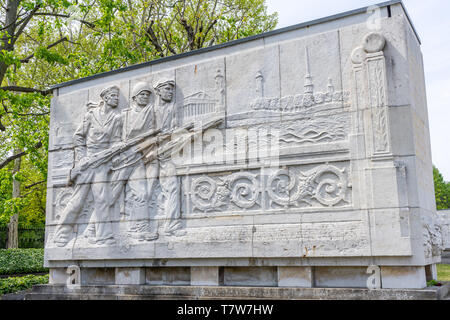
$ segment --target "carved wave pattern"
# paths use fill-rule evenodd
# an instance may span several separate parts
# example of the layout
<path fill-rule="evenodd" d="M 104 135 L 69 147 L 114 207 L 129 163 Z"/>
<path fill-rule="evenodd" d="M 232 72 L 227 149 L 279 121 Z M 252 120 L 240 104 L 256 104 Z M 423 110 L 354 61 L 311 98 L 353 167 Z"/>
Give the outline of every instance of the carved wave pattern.
<path fill-rule="evenodd" d="M 230 211 L 267 210 L 286 208 L 326 208 L 350 205 L 349 195 L 350 186 L 348 182 L 348 169 L 324 163 L 309 170 L 302 170 L 297 167 L 286 169 L 281 169 L 274 172 L 265 179 L 256 173 L 240 172 L 225 176 L 215 177 L 203 175 L 194 177 L 190 184 L 191 213 L 224 212 Z M 266 201 L 262 199 L 263 195 L 267 197 Z"/>
<path fill-rule="evenodd" d="M 335 114 L 328 117 L 304 120 L 300 120 L 284 123 L 280 125 L 271 125 L 272 128 L 280 130 L 279 139 L 280 147 L 284 147 L 294 145 L 309 145 L 317 143 L 322 143 L 346 140 L 348 136 L 350 122 L 348 114 Z M 269 138 L 274 138 L 270 133 L 269 134 Z"/>
<path fill-rule="evenodd" d="M 341 203 L 348 204 L 347 195 L 349 187 L 346 167 L 342 169 L 329 164 L 319 166 L 305 172 L 299 171 L 296 175 L 295 171 L 287 170 L 283 169 L 279 170 L 269 177 L 268 182 L 267 191 L 270 199 L 269 204 L 270 207 L 332 207 Z"/>
<path fill-rule="evenodd" d="M 231 204 L 244 210 L 253 208 L 254 206 L 260 207 L 259 199 L 260 192 L 259 181 L 256 174 L 245 172 L 239 172 L 227 176 L 214 179 L 205 175 L 196 178 L 192 181 L 191 188 L 192 209 L 205 212 L 221 210 L 224 206 L 228 208 Z"/>

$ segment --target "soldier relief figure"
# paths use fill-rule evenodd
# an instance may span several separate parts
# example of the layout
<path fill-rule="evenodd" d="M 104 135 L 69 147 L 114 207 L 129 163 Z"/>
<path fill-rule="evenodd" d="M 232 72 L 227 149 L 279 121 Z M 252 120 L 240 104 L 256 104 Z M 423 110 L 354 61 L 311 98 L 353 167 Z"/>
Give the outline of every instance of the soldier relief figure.
<path fill-rule="evenodd" d="M 94 210 L 91 215 L 90 243 L 111 245 L 115 243 L 111 222 L 112 210 L 111 188 L 108 182 L 111 166 L 112 152 L 104 153 L 111 148 L 120 146 L 122 130 L 122 117 L 117 109 L 119 101 L 119 87 L 113 86 L 104 89 L 100 94 L 102 101 L 96 106 L 89 108 L 82 122 L 74 134 L 75 156 L 75 165 L 70 174 L 70 182 L 75 185 L 71 198 L 60 215 L 59 222 L 55 230 L 54 241 L 57 246 L 65 246 L 70 240 L 72 228 L 80 214 L 90 192 L 92 192 L 94 200 Z"/>
<path fill-rule="evenodd" d="M 162 190 L 163 209 L 166 220 L 164 227 L 164 234 L 169 235 L 182 236 L 187 232 L 180 230 L 181 226 L 180 219 L 180 185 L 178 176 L 176 174 L 175 166 L 171 159 L 171 152 L 158 152 L 159 179 Z M 171 80 L 161 80 L 155 87 L 158 97 L 155 109 L 157 129 L 160 129 L 162 134 L 173 132 L 178 126 L 178 116 L 173 98 L 175 86 L 175 82 Z M 169 141 L 165 139 L 161 144 L 161 150 L 164 150 Z"/>
<path fill-rule="evenodd" d="M 136 147 L 131 147 L 120 154 L 120 157 L 113 160 L 113 180 L 112 184 L 113 198 L 113 203 L 117 201 L 127 184 L 131 192 L 131 197 L 133 200 L 133 207 L 130 215 L 131 225 L 128 231 L 129 236 L 136 239 L 149 241 L 159 238 L 156 230 L 152 231 L 149 218 L 149 201 L 151 196 L 147 187 L 146 172 L 146 168 L 142 159 L 142 155 Z M 142 134 L 156 132 L 155 128 L 153 107 L 150 103 L 150 97 L 153 91 L 147 83 L 137 83 L 133 89 L 131 100 L 131 107 L 122 112 L 123 129 L 122 130 L 122 141 L 126 144 L 134 139 L 139 138 Z"/>
<path fill-rule="evenodd" d="M 119 89 L 116 85 L 106 88 L 100 94 L 102 101 L 98 104 L 90 104 L 82 122 L 74 134 L 76 162 L 70 174 L 70 183 L 73 187 L 72 195 L 60 215 L 54 236 L 55 245 L 63 247 L 71 240 L 75 225 L 91 192 L 94 200 L 94 208 L 84 234 L 90 244 L 101 245 L 115 245 L 117 236 L 113 233 L 112 217 L 116 216 L 117 202 L 125 191 L 130 192 L 128 198 L 132 202 L 127 236 L 140 241 L 151 241 L 158 238 L 157 221 L 150 219 L 150 213 L 157 208 L 150 208 L 150 200 L 156 189 L 155 186 L 158 178 L 163 192 L 157 197 L 166 219 L 163 229 L 164 234 L 168 236 L 183 236 L 186 232 L 181 229 L 180 216 L 180 181 L 176 174 L 175 166 L 170 158 L 172 147 L 177 144 L 170 140 L 171 134 L 178 125 L 177 109 L 173 99 L 175 84 L 174 80 L 164 80 L 157 83 L 154 90 L 148 83 L 140 82 L 133 87 L 130 107 L 122 111 L 118 111 L 119 97 Z M 157 95 L 156 104 L 150 104 L 155 90 Z"/>

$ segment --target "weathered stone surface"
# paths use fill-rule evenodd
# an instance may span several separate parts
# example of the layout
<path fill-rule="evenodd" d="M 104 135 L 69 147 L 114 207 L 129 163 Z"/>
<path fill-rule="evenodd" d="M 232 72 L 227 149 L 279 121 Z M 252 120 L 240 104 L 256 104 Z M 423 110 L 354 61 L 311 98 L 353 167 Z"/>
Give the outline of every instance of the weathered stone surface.
<path fill-rule="evenodd" d="M 387 285 L 393 288 L 404 288 L 403 279 L 414 279 L 410 286 L 417 288 L 425 286 L 425 267 L 439 262 L 442 245 L 441 226 L 436 216 L 423 67 L 420 45 L 400 2 L 381 6 L 382 15 L 375 28 L 367 24 L 368 12 L 353 13 L 306 27 L 299 27 L 184 55 L 58 86 L 54 91 L 51 117 L 47 203 L 45 263 L 52 271 L 52 283 L 64 283 L 64 268 L 74 264 L 81 267 L 81 284 L 195 284 L 206 285 L 231 284 L 281 286 L 364 287 L 369 276 L 367 266 L 380 266 Z M 310 275 L 296 268 L 312 268 Z"/>
<path fill-rule="evenodd" d="M 441 210 L 437 212 L 440 217 L 442 222 L 442 230 L 443 244 L 444 250 L 442 254 L 442 263 L 446 264 L 450 264 L 450 210 Z"/>
<path fill-rule="evenodd" d="M 442 231 L 443 243 L 444 247 L 446 250 L 450 250 L 450 210 L 439 210 L 438 213 L 442 221 Z"/>
<path fill-rule="evenodd" d="M 381 270 L 382 282 L 383 288 L 422 288 L 426 286 L 426 273 L 424 267 L 382 267 Z"/>
<path fill-rule="evenodd" d="M 220 282 L 219 273 L 219 268 L 217 267 L 191 267 L 191 274 L 190 281 L 191 285 L 204 286 L 218 286 Z"/>
<path fill-rule="evenodd" d="M 357 288 L 299 288 L 237 287 L 187 286 L 127 286 L 123 285 L 105 286 L 88 286 L 70 289 L 64 286 L 39 285 L 34 287 L 32 292 L 25 295 L 26 300 L 125 300 L 188 299 L 221 299 L 225 300 L 232 299 L 238 300 L 251 299 L 304 300 L 422 300 L 434 300 L 449 299 L 448 293 L 450 288 L 450 283 L 446 283 L 440 287 L 431 287 L 424 289 L 383 289 L 373 290 Z"/>
<path fill-rule="evenodd" d="M 312 267 L 278 267 L 278 287 L 302 287 L 309 288 L 314 286 L 314 276 Z"/>
<path fill-rule="evenodd" d="M 137 285 L 146 283 L 146 275 L 145 268 L 121 268 L 117 267 L 115 271 L 115 284 L 122 285 L 120 284 L 126 285 L 130 284 L 129 285 L 133 284 Z"/>
<path fill-rule="evenodd" d="M 153 285 L 190 285 L 191 279 L 191 271 L 189 267 L 151 267 L 146 269 L 146 284 Z"/>
<path fill-rule="evenodd" d="M 333 267 L 316 267 L 314 271 L 314 286 L 319 287 L 325 288 L 330 287 L 334 288 L 338 287 L 359 288 L 366 288 L 368 276 L 366 272 L 367 268 L 355 267 L 343 267 L 339 268 Z"/>

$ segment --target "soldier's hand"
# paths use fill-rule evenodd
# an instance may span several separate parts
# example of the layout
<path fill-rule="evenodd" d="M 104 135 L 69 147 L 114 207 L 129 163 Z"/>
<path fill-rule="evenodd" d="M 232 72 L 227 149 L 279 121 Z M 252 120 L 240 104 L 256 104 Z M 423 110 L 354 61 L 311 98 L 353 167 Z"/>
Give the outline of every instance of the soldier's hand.
<path fill-rule="evenodd" d="M 127 150 L 127 146 L 126 143 L 122 143 L 120 146 L 120 152 L 123 152 Z"/>
<path fill-rule="evenodd" d="M 79 162 L 79 166 L 81 170 L 86 170 L 89 166 L 88 167 L 89 158 L 87 157 L 83 157 Z"/>
<path fill-rule="evenodd" d="M 121 156 L 119 155 L 117 155 L 112 158 L 112 163 L 113 167 L 119 167 L 121 163 Z"/>

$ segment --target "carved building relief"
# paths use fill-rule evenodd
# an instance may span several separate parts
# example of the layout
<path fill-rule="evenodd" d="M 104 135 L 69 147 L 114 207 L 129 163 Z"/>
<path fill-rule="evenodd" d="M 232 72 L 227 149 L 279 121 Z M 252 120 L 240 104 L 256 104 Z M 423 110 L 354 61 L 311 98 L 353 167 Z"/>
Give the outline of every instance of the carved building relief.
<path fill-rule="evenodd" d="M 269 98 L 264 96 L 264 76 L 259 70 L 255 77 L 255 98 L 250 105 L 253 110 L 269 110 L 285 112 L 300 112 L 312 107 L 328 103 L 340 103 L 347 107 L 349 103 L 350 91 L 335 91 L 332 78 L 328 78 L 327 89 L 325 92 L 314 92 L 314 81 L 310 69 L 310 63 L 309 59 L 308 48 L 305 48 L 306 64 L 306 74 L 304 80 L 304 92 L 294 95 L 283 96 L 280 98 Z M 308 109 L 309 112 L 315 111 L 320 108 Z M 328 108 L 336 108 L 336 106 L 328 106 Z"/>

